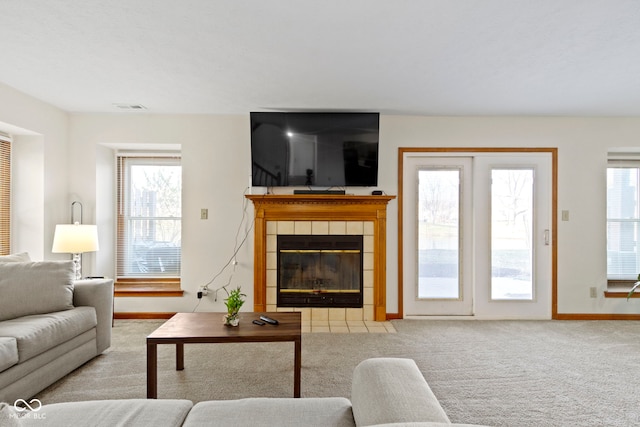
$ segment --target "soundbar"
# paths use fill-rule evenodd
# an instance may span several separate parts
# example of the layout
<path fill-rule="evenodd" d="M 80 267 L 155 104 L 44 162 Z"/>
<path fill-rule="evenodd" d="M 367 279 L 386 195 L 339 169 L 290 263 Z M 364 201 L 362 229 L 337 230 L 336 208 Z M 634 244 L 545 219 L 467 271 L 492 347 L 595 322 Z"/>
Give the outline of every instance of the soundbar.
<path fill-rule="evenodd" d="M 293 194 L 308 195 L 314 194 L 327 195 L 344 195 L 346 194 L 345 190 L 294 190 Z"/>

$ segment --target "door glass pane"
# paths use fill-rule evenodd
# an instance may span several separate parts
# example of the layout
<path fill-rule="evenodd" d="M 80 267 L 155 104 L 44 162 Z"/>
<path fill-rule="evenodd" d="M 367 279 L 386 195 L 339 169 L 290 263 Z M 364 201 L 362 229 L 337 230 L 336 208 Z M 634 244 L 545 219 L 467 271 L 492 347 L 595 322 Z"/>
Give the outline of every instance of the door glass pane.
<path fill-rule="evenodd" d="M 460 209 L 460 169 L 430 169 L 419 171 L 418 200 L 418 286 L 417 295 L 418 299 L 433 298 L 460 299 L 459 263 Z"/>
<path fill-rule="evenodd" d="M 495 300 L 533 300 L 533 169 L 493 169 L 491 175 L 491 297 Z"/>

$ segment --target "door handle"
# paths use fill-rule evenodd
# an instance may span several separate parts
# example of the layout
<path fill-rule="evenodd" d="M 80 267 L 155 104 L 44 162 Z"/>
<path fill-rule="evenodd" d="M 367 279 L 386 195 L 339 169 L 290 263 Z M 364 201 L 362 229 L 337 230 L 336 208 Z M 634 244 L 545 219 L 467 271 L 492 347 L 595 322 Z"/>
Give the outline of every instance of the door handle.
<path fill-rule="evenodd" d="M 544 232 L 544 244 L 547 246 L 551 245 L 550 244 L 550 230 L 548 229 L 547 228 Z"/>

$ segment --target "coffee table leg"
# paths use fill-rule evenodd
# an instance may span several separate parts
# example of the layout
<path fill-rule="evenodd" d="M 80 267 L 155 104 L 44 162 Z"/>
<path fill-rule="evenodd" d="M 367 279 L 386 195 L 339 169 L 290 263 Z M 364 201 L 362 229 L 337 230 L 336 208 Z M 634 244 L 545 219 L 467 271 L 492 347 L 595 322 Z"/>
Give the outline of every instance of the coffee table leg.
<path fill-rule="evenodd" d="M 147 343 L 147 399 L 157 399 L 157 344 Z"/>
<path fill-rule="evenodd" d="M 294 357 L 294 398 L 301 398 L 301 340 L 297 339 L 294 343 L 295 343 Z"/>
<path fill-rule="evenodd" d="M 183 370 L 184 368 L 184 344 L 182 343 L 177 343 L 176 346 L 176 370 Z"/>

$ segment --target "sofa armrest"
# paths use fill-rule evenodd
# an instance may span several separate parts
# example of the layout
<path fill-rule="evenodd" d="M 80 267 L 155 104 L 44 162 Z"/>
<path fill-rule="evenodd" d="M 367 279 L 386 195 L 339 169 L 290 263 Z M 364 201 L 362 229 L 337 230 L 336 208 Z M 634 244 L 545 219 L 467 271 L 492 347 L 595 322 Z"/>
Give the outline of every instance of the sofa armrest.
<path fill-rule="evenodd" d="M 429 422 L 450 423 L 449 419 L 418 368 L 414 361 L 410 359 L 392 358 L 376 358 L 363 361 L 355 368 L 353 376 L 351 401 L 354 418 L 357 426 L 367 426 L 379 424 L 394 423 Z"/>
<path fill-rule="evenodd" d="M 97 317 L 97 353 L 98 355 L 111 346 L 111 333 L 113 318 L 113 307 L 114 287 L 112 279 L 82 279 L 74 282 L 74 291 L 73 302 L 74 306 L 91 306 L 95 308 Z"/>

